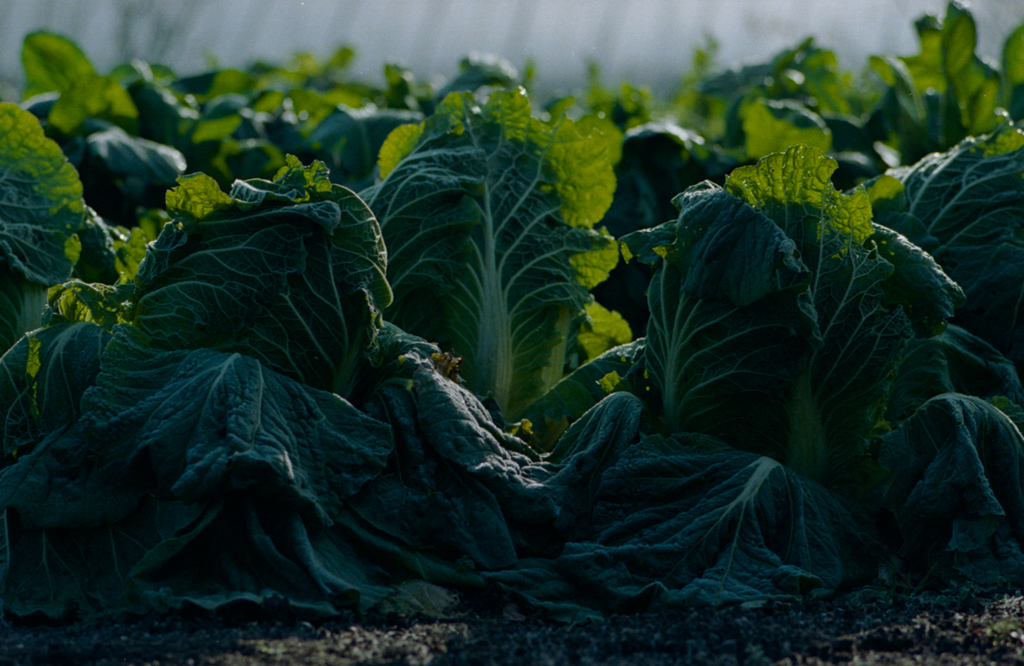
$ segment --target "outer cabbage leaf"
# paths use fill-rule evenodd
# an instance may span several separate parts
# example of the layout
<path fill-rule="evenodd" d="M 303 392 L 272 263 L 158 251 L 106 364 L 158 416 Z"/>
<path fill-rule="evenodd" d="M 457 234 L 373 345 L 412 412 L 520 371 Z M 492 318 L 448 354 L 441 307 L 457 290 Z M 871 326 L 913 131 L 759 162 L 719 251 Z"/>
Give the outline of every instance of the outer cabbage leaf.
<path fill-rule="evenodd" d="M 875 544 L 863 526 L 863 517 L 851 512 L 833 493 L 769 458 L 734 450 L 705 436 L 682 434 L 670 438 L 651 436 L 624 450 L 618 460 L 600 476 L 594 499 L 592 539 L 570 541 L 556 559 L 523 559 L 517 567 L 488 576 L 560 618 L 570 620 L 608 613 L 628 613 L 656 609 L 701 606 L 771 600 L 793 600 L 805 595 L 822 594 L 871 579 Z"/>
<path fill-rule="evenodd" d="M 693 431 L 714 435 L 739 448 L 751 447 L 832 488 L 862 489 L 875 481 L 867 448 L 884 412 L 887 388 L 898 365 L 903 344 L 913 335 L 911 315 L 920 319 L 950 315 L 961 293 L 939 270 L 908 250 L 888 250 L 875 245 L 870 206 L 863 191 L 850 196 L 838 194 L 827 180 L 836 163 L 810 148 L 798 147 L 735 171 L 727 181 L 727 192 L 710 186 L 692 188 L 678 198 L 679 221 L 623 239 L 635 254 L 658 265 L 649 293 L 652 314 L 645 351 L 645 364 L 661 394 L 666 426 L 672 432 Z M 913 290 L 913 282 L 892 280 L 894 275 L 910 269 L 936 273 Z"/>
<path fill-rule="evenodd" d="M 642 358 L 645 340 L 641 339 L 609 350 L 584 364 L 562 379 L 542 396 L 532 403 L 523 415 L 524 421 L 520 426 L 519 436 L 530 441 L 540 451 L 551 452 L 545 459 L 554 463 L 562 457 L 564 443 L 560 439 L 568 427 L 613 391 L 635 389 L 631 381 L 635 363 Z M 560 450 L 553 451 L 557 441 Z"/>
<path fill-rule="evenodd" d="M 904 541 L 900 551 L 907 560 L 926 568 L 932 565 L 959 572 L 978 583 L 991 584 L 1001 581 L 1019 584 L 1024 578 L 1024 438 L 1008 416 L 981 398 L 946 393 L 928 401 L 898 429 L 883 438 L 881 462 L 891 475 L 886 492 L 889 506 L 895 515 Z"/>
<path fill-rule="evenodd" d="M 46 138 L 36 118 L 14 104 L 0 103 L 0 279 L 4 283 L 0 290 L 0 349 L 5 350 L 25 331 L 38 327 L 41 321 L 40 295 L 48 287 L 63 282 L 70 277 L 73 264 L 73 235 L 83 222 L 85 212 L 81 183 L 75 170 L 67 161 L 56 143 Z"/>
<path fill-rule="evenodd" d="M 85 390 L 92 385 L 99 370 L 99 358 L 111 335 L 95 324 L 63 322 L 28 333 L 0 358 L 0 440 L 5 460 L 14 453 L 21 455 L 52 434 L 58 436 L 76 421 L 81 412 L 79 403 Z"/>
<path fill-rule="evenodd" d="M 538 462 L 521 441 L 500 429 L 482 402 L 454 379 L 439 371 L 432 359 L 439 351 L 419 339 L 391 328 L 389 350 L 401 363 L 380 365 L 391 377 L 378 387 L 367 409 L 389 423 L 394 431 L 395 449 L 385 471 L 349 502 L 355 519 L 344 522 L 363 535 L 373 532 L 383 535 L 379 557 L 393 561 L 397 568 L 436 583 L 473 583 L 466 573 L 512 566 L 523 553 L 555 555 L 569 534 L 587 535 L 596 479 L 638 435 L 642 403 L 626 393 L 608 397 L 579 419 L 561 439 L 559 460 Z M 452 563 L 465 573 L 454 577 L 451 564 L 438 568 L 438 562 Z M 409 567 L 427 562 L 429 569 L 421 572 Z M 411 553 L 420 553 L 428 560 L 408 559 Z"/>
<path fill-rule="evenodd" d="M 977 336 L 958 326 L 950 325 L 940 334 L 927 338 L 914 338 L 907 343 L 887 407 L 886 418 L 892 422 L 899 422 L 909 417 L 928 400 L 945 393 L 957 393 L 985 398 L 1003 397 L 1019 405 L 1024 404 L 1024 388 L 1013 364 L 989 344 Z"/>
<path fill-rule="evenodd" d="M 22 530 L 12 515 L 12 510 L 5 508 L 0 516 L 4 528 L 0 533 L 0 549 L 6 557 L 0 565 L 4 614 L 19 616 L 45 616 L 70 622 L 85 616 L 117 614 L 127 611 L 141 612 L 150 609 L 143 606 L 131 576 L 131 568 L 150 551 L 169 541 L 187 540 L 203 507 L 178 503 L 161 503 L 150 500 L 142 508 L 124 519 L 103 526 L 42 530 Z"/>
<path fill-rule="evenodd" d="M 391 294 L 384 276 L 386 257 L 379 229 L 372 213 L 353 192 L 329 182 L 324 166 L 319 163 L 303 168 L 294 157 L 273 181 L 237 181 L 228 196 L 210 178 L 199 174 L 183 178 L 180 186 L 168 194 L 168 208 L 174 222 L 166 225 L 138 269 L 130 321 L 152 339 L 152 345 L 165 349 L 206 348 L 248 354 L 268 367 L 315 387 L 347 393 L 359 356 L 367 349 L 379 324 L 379 309 L 389 302 Z"/>
<path fill-rule="evenodd" d="M 500 429 L 480 400 L 454 380 L 438 371 L 431 357 L 439 351 L 413 336 L 401 333 L 391 347 L 392 353 L 400 349 L 401 365 L 397 376 L 381 385 L 368 409 L 390 424 L 394 432 L 395 450 L 387 469 L 348 504 L 364 523 L 411 548 L 453 562 L 466 557 L 478 570 L 511 566 L 517 559 L 516 544 L 509 524 L 518 516 L 533 522 L 554 520 L 555 499 L 525 473 L 531 462 L 522 442 Z"/>
<path fill-rule="evenodd" d="M 935 245 L 929 249 L 936 259 L 962 287 L 967 297 L 967 305 L 957 312 L 956 323 L 985 339 L 1020 368 L 1024 362 L 1024 303 L 1021 296 L 1024 279 L 1024 217 L 1020 212 L 1024 202 L 1024 132 L 1009 125 L 988 136 L 967 139 L 948 152 L 929 156 L 912 166 L 889 172 L 903 184 L 905 207 L 901 212 L 887 214 L 881 221 L 910 236 L 926 235 Z"/>
<path fill-rule="evenodd" d="M 258 602 L 274 596 L 322 614 L 349 607 L 368 608 L 388 594 L 386 573 L 356 556 L 343 534 L 328 531 L 346 501 L 380 473 L 392 445 L 388 426 L 363 414 L 337 395 L 310 388 L 274 372 L 246 356 L 203 349 L 163 351 L 144 346 L 144 336 L 130 326 L 121 326 L 103 353 L 100 372 L 81 400 L 82 416 L 69 427 L 55 431 L 0 473 L 0 504 L 8 519 L 16 513 L 16 530 L 4 533 L 6 557 L 0 576 L 6 574 L 5 604 L 19 614 L 40 612 L 59 617 L 68 603 L 77 604 L 85 615 L 176 606 L 186 599 L 211 608 L 240 598 Z M 97 326 L 73 323 L 68 330 L 100 330 Z"/>
<path fill-rule="evenodd" d="M 603 280 L 619 258 L 611 239 L 591 230 L 610 204 L 614 178 L 600 137 L 582 138 L 571 122 L 563 119 L 549 125 L 532 117 L 528 101 L 522 91 L 498 91 L 480 107 L 470 94 L 451 94 L 420 127 L 397 128 L 381 149 L 381 183 L 362 193 L 380 221 L 389 252 L 389 276 L 396 300 L 384 316 L 406 330 L 437 342 L 464 359 L 462 369 L 469 388 L 481 395 L 491 393 L 507 417 L 516 419 L 531 401 L 560 379 L 572 320 L 581 316 L 589 297 L 588 289 Z"/>
<path fill-rule="evenodd" d="M 89 133 L 83 140 L 83 151 L 81 159 L 76 165 L 81 173 L 86 200 L 108 221 L 130 227 L 136 224 L 139 207 L 150 208 L 162 206 L 168 189 L 174 186 L 177 178 L 186 170 L 185 156 L 175 148 L 131 135 L 119 127 L 110 127 Z"/>
<path fill-rule="evenodd" d="M 96 384 L 82 399 L 84 431 L 95 441 L 103 443 L 106 458 L 127 465 L 133 460 L 145 461 L 152 491 L 161 497 L 194 502 L 214 500 L 235 489 L 248 489 L 257 496 L 273 497 L 279 504 L 298 508 L 328 523 L 331 511 L 381 470 L 390 445 L 386 426 L 362 414 L 341 397 L 305 386 L 271 371 L 247 356 L 204 349 L 162 351 L 143 346 L 144 338 L 128 326 L 121 326 L 104 354 Z"/>

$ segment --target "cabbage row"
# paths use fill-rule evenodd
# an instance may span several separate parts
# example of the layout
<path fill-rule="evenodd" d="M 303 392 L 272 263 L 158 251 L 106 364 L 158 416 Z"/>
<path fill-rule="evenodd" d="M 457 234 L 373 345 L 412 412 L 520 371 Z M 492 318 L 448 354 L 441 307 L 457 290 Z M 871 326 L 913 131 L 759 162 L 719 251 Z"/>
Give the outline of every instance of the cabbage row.
<path fill-rule="evenodd" d="M 1024 25 L 1010 36 L 999 68 L 977 58 L 973 18 L 953 2 L 944 17 L 919 20 L 920 56 L 873 58 L 874 87 L 859 85 L 809 40 L 763 64 L 708 77 L 697 68 L 676 99 L 664 103 L 629 85 L 609 90 L 595 76 L 585 94 L 536 103 L 514 69 L 497 59 L 466 59 L 455 79 L 436 89 L 389 65 L 384 89 L 345 78 L 350 54 L 183 77 L 138 61 L 101 76 L 75 45 L 57 35 L 36 32 L 25 39 L 26 100 L 0 104 L 0 597 L 5 614 L 66 619 L 243 602 L 322 616 L 344 611 L 444 612 L 454 589 L 498 588 L 551 617 L 570 620 L 643 610 L 813 598 L 886 578 L 926 583 L 1024 584 L 1024 315 L 1024 88 Z"/>

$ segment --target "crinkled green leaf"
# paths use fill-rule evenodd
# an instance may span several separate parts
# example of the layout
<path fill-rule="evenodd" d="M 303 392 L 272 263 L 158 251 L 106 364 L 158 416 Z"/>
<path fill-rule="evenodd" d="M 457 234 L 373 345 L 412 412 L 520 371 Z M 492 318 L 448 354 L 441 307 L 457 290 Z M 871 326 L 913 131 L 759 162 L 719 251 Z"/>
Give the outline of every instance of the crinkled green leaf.
<path fill-rule="evenodd" d="M 958 326 L 951 325 L 939 334 L 925 338 L 914 338 L 908 342 L 888 404 L 886 418 L 895 423 L 910 417 L 927 400 L 945 393 L 957 393 L 987 398 L 1000 396 L 1019 404 L 1024 404 L 1024 389 L 1013 364 L 983 339 Z"/>
<path fill-rule="evenodd" d="M 582 315 L 589 298 L 587 287 L 601 281 L 619 257 L 611 239 L 590 229 L 601 217 L 611 201 L 614 178 L 600 138 L 582 137 L 568 119 L 549 125 L 532 117 L 528 100 L 521 91 L 494 92 L 482 107 L 469 95 L 450 94 L 418 131 L 396 130 L 381 149 L 382 183 L 362 193 L 379 218 L 388 247 L 389 279 L 397 296 L 385 316 L 402 328 L 436 342 L 464 359 L 461 369 L 469 387 L 480 395 L 491 394 L 508 417 L 515 420 L 531 401 L 560 379 L 572 320 Z"/>
<path fill-rule="evenodd" d="M 476 570 L 506 567 L 517 561 L 518 541 L 513 527 L 518 523 L 550 526 L 556 517 L 557 498 L 528 473 L 533 463 L 523 443 L 501 429 L 479 399 L 433 365 L 438 350 L 415 337 L 392 328 L 389 354 L 397 356 L 398 363 L 387 372 L 395 375 L 376 390 L 369 409 L 391 425 L 396 449 L 384 472 L 348 503 L 361 521 L 411 550 L 450 562 L 467 559 Z"/>
<path fill-rule="evenodd" d="M 587 319 L 581 324 L 581 328 L 577 336 L 577 343 L 585 354 L 585 360 L 590 360 L 596 358 L 611 348 L 626 344 L 633 340 L 633 335 L 628 323 L 619 313 L 609 310 L 598 303 L 593 303 L 586 306 Z"/>
<path fill-rule="evenodd" d="M 145 347 L 143 336 L 127 326 L 120 328 L 105 353 L 95 387 L 83 397 L 83 426 L 88 436 L 107 443 L 107 457 L 125 462 L 144 455 L 152 475 L 151 490 L 161 496 L 190 501 L 214 500 L 233 489 L 252 488 L 252 492 L 313 513 L 329 524 L 330 511 L 378 472 L 390 447 L 386 426 L 367 417 L 337 395 L 319 391 L 279 375 L 246 356 L 203 349 L 163 351 Z"/>
<path fill-rule="evenodd" d="M 72 265 L 65 253 L 66 238 L 78 229 L 84 217 L 85 206 L 82 197 L 82 185 L 74 168 L 66 159 L 56 143 L 46 138 L 36 117 L 12 104 L 0 103 L 0 216 L 0 261 L 29 280 L 45 286 L 60 283 L 70 277 Z"/>
<path fill-rule="evenodd" d="M 222 191 L 214 179 L 202 173 L 191 173 L 178 179 L 180 187 L 172 189 L 167 193 L 166 202 L 167 209 L 175 211 L 179 217 L 186 217 L 193 221 L 198 221 L 219 210 L 230 207 L 235 203 L 233 199 Z"/>
<path fill-rule="evenodd" d="M 628 375 L 636 362 L 642 356 L 645 341 L 641 339 L 630 343 L 612 348 L 585 363 L 565 377 L 529 406 L 523 416 L 530 424 L 530 429 L 537 441 L 535 445 L 542 451 L 551 451 L 569 426 L 606 397 L 609 392 L 601 382 L 611 373 L 618 373 L 621 382 Z M 622 389 L 627 386 L 616 387 Z"/>
<path fill-rule="evenodd" d="M 322 164 L 303 167 L 294 157 L 273 181 L 237 181 L 228 196 L 222 193 L 208 176 L 183 177 L 180 186 L 168 194 L 168 208 L 174 223 L 166 225 L 138 269 L 130 321 L 153 339 L 153 344 L 166 350 L 203 347 L 247 354 L 275 370 L 315 387 L 347 392 L 358 359 L 371 342 L 378 323 L 379 309 L 390 301 L 390 290 L 384 275 L 386 257 L 376 220 L 363 202 L 351 191 L 331 183 Z"/>
<path fill-rule="evenodd" d="M 43 321 L 47 325 L 61 321 L 94 323 L 112 334 L 115 324 L 125 323 L 130 313 L 130 300 L 133 293 L 133 286 L 130 282 L 112 286 L 100 283 L 89 283 L 73 280 L 50 289 L 47 299 L 47 308 Z"/>
<path fill-rule="evenodd" d="M 968 139 L 950 151 L 931 155 L 914 165 L 891 172 L 905 186 L 906 216 L 887 216 L 883 221 L 902 233 L 901 223 L 919 221 L 922 228 L 908 230 L 916 235 L 927 234 L 936 243 L 931 253 L 963 290 L 966 296 L 966 305 L 957 312 L 955 322 L 985 339 L 1020 367 L 1024 359 L 1024 330 L 1022 312 L 1021 286 L 1024 282 L 1024 242 L 1021 237 L 1024 221 L 1020 214 L 1024 199 L 1024 131 L 1009 125 L 990 135 Z"/>
<path fill-rule="evenodd" d="M 902 553 L 909 561 L 923 568 L 934 565 L 958 571 L 978 583 L 987 584 L 1003 581 L 1015 584 L 1024 579 L 1024 493 L 1020 484 L 1024 475 L 1024 439 L 1012 421 L 998 409 L 980 398 L 946 393 L 927 401 L 907 422 L 884 438 L 880 460 L 891 476 L 886 492 L 889 505 L 897 519 L 903 540 Z"/>
<path fill-rule="evenodd" d="M 900 234 L 879 225 L 874 225 L 874 232 L 871 238 L 875 251 L 893 266 L 893 273 L 882 285 L 887 301 L 894 305 L 901 305 L 919 333 L 926 336 L 941 332 L 956 309 L 964 304 L 965 298 L 963 291 L 942 269 L 929 254 Z"/>
<path fill-rule="evenodd" d="M 27 451 L 50 435 L 68 429 L 81 414 L 80 401 L 85 390 L 92 385 L 99 370 L 99 357 L 111 335 L 102 328 L 90 323 L 64 322 L 30 332 L 0 358 L 0 440 L 4 457 Z"/>
<path fill-rule="evenodd" d="M 792 238 L 800 244 L 806 261 L 814 262 L 814 254 L 803 250 L 803 245 L 817 246 L 825 226 L 857 243 L 863 242 L 872 234 L 871 207 L 863 190 L 855 190 L 851 195 L 837 192 L 829 179 L 836 168 L 835 161 L 824 156 L 821 151 L 809 146 L 797 146 L 780 153 L 769 155 L 755 166 L 741 167 L 731 173 L 726 183 L 726 189 L 769 217 Z"/>
<path fill-rule="evenodd" d="M 706 606 L 761 600 L 790 600 L 827 592 L 871 578 L 874 545 L 863 520 L 827 490 L 769 458 L 732 450 L 705 436 L 683 434 L 671 439 L 651 436 L 624 450 L 618 460 L 601 475 L 594 497 L 592 538 L 572 540 L 555 559 L 524 559 L 514 568 L 488 576 L 562 619 L 580 619 L 598 613 L 630 613 L 657 609 Z"/>

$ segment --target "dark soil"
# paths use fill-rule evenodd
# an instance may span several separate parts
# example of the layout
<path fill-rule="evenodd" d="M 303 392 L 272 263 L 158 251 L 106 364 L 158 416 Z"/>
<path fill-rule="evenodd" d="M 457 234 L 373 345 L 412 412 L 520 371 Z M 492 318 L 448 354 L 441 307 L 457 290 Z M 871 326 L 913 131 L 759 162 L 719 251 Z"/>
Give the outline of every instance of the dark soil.
<path fill-rule="evenodd" d="M 899 594 L 871 588 L 825 600 L 788 605 L 667 612 L 613 617 L 603 622 L 569 626 L 525 615 L 524 610 L 506 598 L 470 599 L 462 616 L 442 620 L 399 616 L 339 617 L 320 622 L 273 619 L 242 609 L 215 613 L 196 611 L 117 622 L 86 622 L 62 626 L 47 626 L 18 621 L 0 627 L 0 665 L 219 665 L 479 664 L 645 664 L 787 664 L 1024 664 L 1024 599 L 1019 592 L 982 592 L 966 589 L 943 593 Z"/>

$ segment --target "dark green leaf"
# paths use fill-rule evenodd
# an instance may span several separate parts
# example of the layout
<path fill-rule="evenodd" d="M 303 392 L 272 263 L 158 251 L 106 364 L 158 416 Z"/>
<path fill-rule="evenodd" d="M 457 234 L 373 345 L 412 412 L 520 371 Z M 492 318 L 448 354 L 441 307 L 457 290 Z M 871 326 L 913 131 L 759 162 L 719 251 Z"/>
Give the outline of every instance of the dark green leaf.
<path fill-rule="evenodd" d="M 922 569 L 934 564 L 958 571 L 978 583 L 991 584 L 1001 581 L 1017 584 L 1024 579 L 1024 495 L 1021 484 L 1024 473 L 1024 439 L 1012 421 L 997 408 L 979 398 L 947 393 L 928 401 L 902 426 L 883 439 L 881 462 L 891 475 L 886 497 L 898 521 L 903 540 L 902 555 Z"/>

